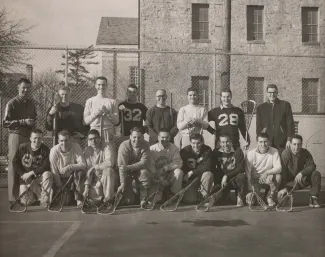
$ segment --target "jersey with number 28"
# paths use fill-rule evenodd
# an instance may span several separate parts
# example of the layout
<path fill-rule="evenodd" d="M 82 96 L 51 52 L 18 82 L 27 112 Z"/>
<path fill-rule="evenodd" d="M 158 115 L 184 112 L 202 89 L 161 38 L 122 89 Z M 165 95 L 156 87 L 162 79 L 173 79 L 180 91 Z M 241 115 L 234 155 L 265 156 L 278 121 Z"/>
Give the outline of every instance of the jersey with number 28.
<path fill-rule="evenodd" d="M 119 115 L 121 119 L 123 116 L 124 133 L 125 137 L 130 135 L 130 130 L 134 127 L 143 127 L 143 121 L 145 121 L 146 117 L 147 108 L 144 104 L 140 103 L 130 103 L 126 101 L 121 103 L 120 102 L 119 106 L 124 105 L 123 115 Z"/>

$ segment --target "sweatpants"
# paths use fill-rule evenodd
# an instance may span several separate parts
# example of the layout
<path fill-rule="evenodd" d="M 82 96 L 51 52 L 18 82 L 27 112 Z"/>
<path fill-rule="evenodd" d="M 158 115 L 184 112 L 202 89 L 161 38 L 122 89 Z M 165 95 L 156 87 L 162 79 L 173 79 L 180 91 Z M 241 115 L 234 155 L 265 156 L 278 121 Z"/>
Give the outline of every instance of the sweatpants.
<path fill-rule="evenodd" d="M 8 197 L 9 201 L 14 201 L 18 198 L 19 194 L 19 178 L 17 174 L 15 173 L 12 162 L 15 154 L 20 144 L 25 143 L 30 141 L 28 137 L 23 136 L 19 134 L 13 133 L 9 133 L 8 142 L 8 157 L 9 161 L 8 166 Z"/>
<path fill-rule="evenodd" d="M 247 178 L 245 174 L 244 173 L 240 173 L 238 174 L 237 174 L 235 179 L 223 192 L 223 197 L 225 197 L 229 194 L 230 190 L 235 190 L 236 194 L 236 196 L 240 197 L 243 201 L 245 198 L 245 197 L 247 190 Z M 214 174 L 215 180 L 214 178 L 215 185 L 221 185 L 221 182 L 224 175 L 222 172 L 217 172 Z M 229 182 L 230 179 L 228 177 L 227 181 Z"/>
<path fill-rule="evenodd" d="M 298 184 L 295 190 L 300 190 L 305 188 L 309 186 L 311 186 L 309 193 L 310 196 L 318 196 L 321 189 L 321 176 L 320 172 L 315 170 L 315 171 L 312 172 L 311 175 L 303 177 L 301 183 Z M 286 187 L 288 191 L 291 191 L 295 183 L 295 181 L 294 180 L 287 183 L 286 183 L 285 187 Z"/>
<path fill-rule="evenodd" d="M 31 205 L 35 201 L 33 193 L 37 196 L 37 200 L 41 201 L 42 202 L 49 203 L 52 186 L 53 180 L 53 175 L 50 171 L 46 171 L 39 177 L 35 178 L 35 179 L 31 186 L 30 186 L 31 190 L 26 196 L 21 199 L 21 202 L 25 203 L 27 200 L 27 205 Z M 20 194 L 21 194 L 26 191 L 28 187 L 30 184 L 22 183 L 20 185 Z"/>
<path fill-rule="evenodd" d="M 101 177 L 96 176 L 93 172 L 91 182 L 87 181 L 84 183 L 90 185 L 88 196 L 91 200 L 97 201 L 102 200 L 103 197 L 105 202 L 106 201 L 113 198 L 114 194 L 114 190 L 117 183 L 117 177 L 118 179 L 117 172 L 112 168 L 110 167 L 103 170 L 102 175 Z"/>
<path fill-rule="evenodd" d="M 199 180 L 186 191 L 183 198 L 183 202 L 187 204 L 192 204 L 197 203 L 200 199 L 199 193 L 203 197 L 205 197 L 211 190 L 213 184 L 214 178 L 213 173 L 209 171 L 205 171 L 201 176 Z"/>
<path fill-rule="evenodd" d="M 143 199 L 147 198 L 148 194 L 148 190 L 150 187 L 151 182 L 150 175 L 149 171 L 147 169 L 143 169 L 141 170 L 132 172 L 132 174 L 128 174 L 126 178 L 125 191 L 124 189 L 123 198 L 123 204 L 127 205 L 131 205 L 136 204 L 136 195 L 139 190 L 140 194 L 140 200 Z"/>

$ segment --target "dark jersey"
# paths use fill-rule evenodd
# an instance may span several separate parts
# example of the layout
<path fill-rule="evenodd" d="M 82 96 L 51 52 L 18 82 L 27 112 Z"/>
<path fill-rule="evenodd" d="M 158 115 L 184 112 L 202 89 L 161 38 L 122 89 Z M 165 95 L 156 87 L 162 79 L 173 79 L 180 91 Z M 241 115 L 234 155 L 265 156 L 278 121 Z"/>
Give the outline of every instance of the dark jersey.
<path fill-rule="evenodd" d="M 208 120 L 215 122 L 216 129 L 214 130 L 210 127 L 209 133 L 215 133 L 217 141 L 219 139 L 219 135 L 225 133 L 230 135 L 232 142 L 236 145 L 239 141 L 239 129 L 244 139 L 246 135 L 246 130 L 245 117 L 243 112 L 241 108 L 233 106 L 229 108 L 224 108 L 218 107 L 213 109 L 208 112 Z"/>
<path fill-rule="evenodd" d="M 31 147 L 31 143 L 25 143 L 20 145 L 16 153 L 15 154 L 13 161 L 13 166 L 16 173 L 20 176 L 27 172 L 32 171 L 37 175 L 39 175 L 46 171 L 50 171 L 50 166 L 49 155 L 50 151 L 48 147 L 46 145 L 42 144 L 40 148 L 38 150 L 34 151 L 33 151 Z"/>
<path fill-rule="evenodd" d="M 126 101 L 123 102 L 119 104 L 119 108 L 120 115 L 119 114 L 120 119 L 120 123 L 123 122 L 124 130 L 125 131 L 120 131 L 123 136 L 129 136 L 130 134 L 130 130 L 134 127 L 139 127 L 144 129 L 143 123 L 146 119 L 146 117 L 147 107 L 143 104 L 138 102 L 136 103 L 130 103 Z M 123 105 L 125 107 L 124 110 L 121 110 L 120 107 Z M 121 130 L 122 130 L 122 126 L 121 125 Z M 123 121 L 122 120 L 123 117 Z"/>

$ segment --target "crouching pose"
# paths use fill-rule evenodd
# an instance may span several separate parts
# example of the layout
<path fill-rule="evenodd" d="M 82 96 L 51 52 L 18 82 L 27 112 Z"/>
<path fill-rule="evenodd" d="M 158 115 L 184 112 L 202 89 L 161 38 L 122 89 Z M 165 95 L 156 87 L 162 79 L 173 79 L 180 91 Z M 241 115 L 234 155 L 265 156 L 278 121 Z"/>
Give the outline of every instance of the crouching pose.
<path fill-rule="evenodd" d="M 149 145 L 143 138 L 142 128 L 135 127 L 131 130 L 130 139 L 123 142 L 121 144 L 118 151 L 118 164 L 120 181 L 120 185 L 117 193 L 123 192 L 125 204 L 135 204 L 135 196 L 139 189 L 140 195 L 140 204 L 142 208 L 148 195 L 148 190 L 150 186 L 150 174 L 148 170 L 150 152 Z"/>
<path fill-rule="evenodd" d="M 50 152 L 50 158 L 51 170 L 52 170 L 55 188 L 56 193 L 68 180 L 71 174 L 73 176 L 73 180 L 72 187 L 77 204 L 78 208 L 82 206 L 84 186 L 85 175 L 86 171 L 86 164 L 84 156 L 81 148 L 78 143 L 73 143 L 70 135 L 68 131 L 64 130 L 58 133 L 58 139 L 59 143 L 52 148 Z M 71 200 L 68 198 L 68 204 Z"/>
<path fill-rule="evenodd" d="M 306 149 L 302 148 L 302 144 L 303 138 L 299 135 L 294 135 L 291 139 L 290 148 L 285 149 L 282 153 L 282 178 L 281 189 L 278 194 L 278 200 L 280 201 L 293 187 L 295 183 L 297 183 L 296 190 L 302 189 L 306 187 L 311 186 L 310 193 L 310 207 L 320 208 L 318 197 L 321 187 L 321 176 L 320 172 L 316 170 L 316 166 L 314 162 L 313 158 L 310 152 Z"/>
<path fill-rule="evenodd" d="M 224 197 L 230 194 L 229 193 L 230 189 L 235 189 L 237 197 L 237 206 L 243 206 L 244 204 L 245 189 L 246 185 L 245 164 L 245 160 L 244 155 L 242 149 L 238 147 L 235 151 L 232 142 L 228 134 L 222 134 L 219 136 L 220 148 L 213 151 L 213 157 L 214 167 L 216 171 L 214 175 L 215 177 L 215 185 L 221 185 L 222 188 L 228 184 L 230 180 L 234 178 L 234 180 L 224 192 L 223 195 Z"/>
<path fill-rule="evenodd" d="M 20 194 L 27 190 L 27 189 L 30 184 L 32 192 L 25 197 L 20 200 L 28 205 L 32 204 L 35 200 L 33 193 L 35 193 L 42 207 L 47 207 L 49 201 L 53 178 L 50 170 L 49 153 L 50 151 L 48 147 L 42 143 L 43 137 L 42 131 L 38 129 L 34 129 L 31 133 L 30 139 L 31 143 L 25 143 L 20 145 L 13 159 L 13 166 L 15 173 L 19 176 L 20 180 Z M 35 181 L 32 183 L 33 179 Z"/>
<path fill-rule="evenodd" d="M 267 197 L 267 202 L 270 207 L 272 207 L 275 205 L 274 198 L 277 192 L 280 185 L 281 179 L 281 162 L 278 150 L 272 147 L 269 147 L 268 142 L 269 136 L 265 133 L 260 133 L 257 137 L 257 148 L 253 149 L 247 153 L 246 168 L 246 172 L 248 179 L 249 188 L 254 187 L 254 191 L 258 192 L 263 188 L 270 191 Z M 247 203 L 250 204 L 251 194 L 249 193 L 246 198 Z"/>
<path fill-rule="evenodd" d="M 183 161 L 183 167 L 182 169 L 185 174 L 182 180 L 186 183 L 195 178 L 198 177 L 201 179 L 197 183 L 187 190 L 183 198 L 184 203 L 189 204 L 194 204 L 200 200 L 200 194 L 204 198 L 211 190 L 213 182 L 212 163 L 212 151 L 210 147 L 204 144 L 204 140 L 202 135 L 198 133 L 190 135 L 190 144 L 182 149 L 180 153 L 181 157 Z"/>
<path fill-rule="evenodd" d="M 93 129 L 88 132 L 88 144 L 89 146 L 84 149 L 84 154 L 86 161 L 88 171 L 87 172 L 85 185 L 84 196 L 88 196 L 91 200 L 96 201 L 102 201 L 106 202 L 112 198 L 114 194 L 114 187 L 116 184 L 117 177 L 117 173 L 114 169 L 115 165 L 116 150 L 114 145 L 111 141 L 110 143 L 103 142 L 98 131 Z"/>
<path fill-rule="evenodd" d="M 157 181 L 157 185 L 151 187 L 151 191 L 155 191 L 154 187 L 159 186 L 166 189 L 164 191 L 166 200 L 178 192 L 182 189 L 183 172 L 181 169 L 183 162 L 180 155 L 179 150 L 174 144 L 170 143 L 170 132 L 166 129 L 161 129 L 158 133 L 158 142 L 150 147 L 151 155 L 152 171 L 156 171 L 155 172 L 154 176 Z M 162 199 L 162 194 L 157 199 L 158 201 Z"/>

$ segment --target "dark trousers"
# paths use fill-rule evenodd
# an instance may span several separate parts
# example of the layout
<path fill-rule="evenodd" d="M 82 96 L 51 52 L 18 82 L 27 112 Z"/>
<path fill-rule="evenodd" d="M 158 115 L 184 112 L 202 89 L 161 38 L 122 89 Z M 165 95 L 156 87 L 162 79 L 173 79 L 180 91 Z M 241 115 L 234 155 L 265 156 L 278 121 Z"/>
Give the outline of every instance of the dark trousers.
<path fill-rule="evenodd" d="M 296 188 L 296 190 L 300 190 L 305 188 L 309 186 L 311 186 L 310 193 L 309 191 L 310 196 L 318 196 L 321 189 L 321 176 L 320 172 L 315 170 L 315 171 L 312 172 L 311 175 L 303 177 L 302 180 L 301 184 L 298 184 Z M 293 181 L 287 182 L 285 186 L 289 192 L 290 191 L 291 191 L 295 183 L 294 179 Z"/>
<path fill-rule="evenodd" d="M 12 162 L 15 154 L 18 149 L 19 145 L 26 142 L 29 142 L 29 138 L 15 133 L 9 133 L 8 144 L 8 151 L 9 149 L 8 157 L 9 161 L 8 166 L 8 197 L 9 201 L 15 201 L 17 197 L 18 199 L 19 193 L 19 179 L 15 171 L 14 171 Z"/>
<path fill-rule="evenodd" d="M 243 201 L 245 198 L 245 196 L 247 192 L 247 178 L 245 174 L 243 173 L 239 173 L 236 177 L 234 181 L 228 186 L 226 190 L 223 191 L 223 196 L 225 197 L 229 194 L 230 190 L 235 190 L 237 196 L 239 196 Z M 214 183 L 216 184 L 214 185 L 221 185 L 222 177 L 225 175 L 221 172 L 217 172 L 214 177 L 215 177 Z M 228 177 L 227 181 L 229 182 L 230 179 Z"/>

